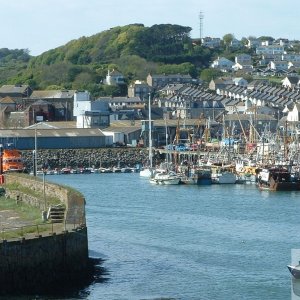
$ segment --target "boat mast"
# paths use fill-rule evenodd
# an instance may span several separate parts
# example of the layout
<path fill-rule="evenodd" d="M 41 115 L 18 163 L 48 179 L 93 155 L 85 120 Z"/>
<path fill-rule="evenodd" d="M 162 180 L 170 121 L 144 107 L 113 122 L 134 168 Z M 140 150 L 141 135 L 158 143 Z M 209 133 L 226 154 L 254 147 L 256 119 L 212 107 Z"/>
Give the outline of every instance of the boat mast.
<path fill-rule="evenodd" d="M 150 168 L 154 167 L 153 166 L 153 164 L 152 160 L 153 162 L 152 151 L 152 128 L 151 111 L 151 95 L 149 92 L 149 101 L 148 105 L 149 113 L 149 129 L 148 127 L 149 131 L 149 154 Z"/>

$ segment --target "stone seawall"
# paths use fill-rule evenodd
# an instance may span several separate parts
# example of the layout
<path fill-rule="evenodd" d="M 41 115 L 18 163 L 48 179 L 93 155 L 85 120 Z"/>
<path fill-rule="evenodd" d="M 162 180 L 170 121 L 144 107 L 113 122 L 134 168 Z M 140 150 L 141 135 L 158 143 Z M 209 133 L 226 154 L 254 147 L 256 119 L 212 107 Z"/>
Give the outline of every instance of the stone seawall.
<path fill-rule="evenodd" d="M 72 282 L 83 280 L 87 277 L 89 267 L 87 239 L 87 227 L 70 232 L 67 232 L 50 236 L 31 239 L 25 239 L 18 241 L 2 241 L 0 244 L 0 294 L 19 293 L 25 294 L 48 293 L 52 293 L 61 289 L 62 287 L 67 286 Z"/>
<path fill-rule="evenodd" d="M 147 163 L 149 155 L 148 153 L 148 149 L 144 148 L 99 148 L 97 149 L 67 149 L 45 150 L 38 150 L 37 161 L 37 165 L 39 169 L 44 165 L 48 168 L 53 169 L 58 168 L 60 169 L 66 167 L 74 168 L 87 167 L 93 167 L 97 168 L 102 167 L 111 167 L 120 165 L 120 167 L 126 167 L 124 166 L 134 167 L 138 164 L 143 164 Z M 32 151 L 22 151 L 26 168 L 30 171 L 33 169 L 33 155 Z M 154 150 L 153 153 L 153 162 L 155 165 L 160 163 L 164 156 L 160 155 L 159 152 Z"/>
<path fill-rule="evenodd" d="M 12 240 L 0 240 L 0 294 L 21 293 L 52 293 L 75 283 L 84 282 L 88 280 L 91 276 L 91 271 L 88 254 L 88 240 L 87 229 L 85 225 L 85 199 L 80 193 L 64 187 L 50 183 L 42 182 L 31 176 L 27 176 L 15 174 L 7 174 L 5 177 L 5 183 L 4 187 L 6 191 L 11 197 L 19 195 L 23 201 L 33 206 L 44 208 L 44 198 L 27 195 L 24 191 L 29 189 L 40 194 L 45 190 L 47 195 L 58 197 L 65 206 L 66 210 L 65 225 L 55 232 L 45 232 L 39 235 L 31 235 Z M 8 187 L 13 183 L 24 188 L 22 191 L 10 191 Z M 65 230 L 69 220 L 72 225 L 69 230 Z M 80 220 L 74 228 L 74 218 Z"/>

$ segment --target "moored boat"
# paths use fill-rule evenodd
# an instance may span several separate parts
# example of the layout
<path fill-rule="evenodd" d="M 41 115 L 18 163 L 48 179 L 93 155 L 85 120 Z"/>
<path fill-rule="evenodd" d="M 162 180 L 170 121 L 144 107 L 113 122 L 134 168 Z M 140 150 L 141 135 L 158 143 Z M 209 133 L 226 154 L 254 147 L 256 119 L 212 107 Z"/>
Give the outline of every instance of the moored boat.
<path fill-rule="evenodd" d="M 180 178 L 175 172 L 171 171 L 169 172 L 160 172 L 155 174 L 154 177 L 150 178 L 150 182 L 155 184 L 168 185 L 176 185 L 180 184 Z"/>
<path fill-rule="evenodd" d="M 16 149 L 9 148 L 7 149 L 3 149 L 2 158 L 2 169 L 3 173 L 10 172 L 24 172 L 25 169 L 21 152 Z"/>
<path fill-rule="evenodd" d="M 287 267 L 295 279 L 300 279 L 300 265 L 294 265 L 296 266 L 291 265 L 287 265 Z"/>
<path fill-rule="evenodd" d="M 300 179 L 298 176 L 294 176 L 287 168 L 281 167 L 272 167 L 268 168 L 265 168 L 260 171 L 258 175 L 258 186 L 261 190 L 280 191 L 291 191 L 300 190 Z"/>
<path fill-rule="evenodd" d="M 212 175 L 212 181 L 213 183 L 222 184 L 235 184 L 237 180 L 236 174 L 230 171 L 229 169 L 225 168 L 217 168 L 213 170 Z"/>

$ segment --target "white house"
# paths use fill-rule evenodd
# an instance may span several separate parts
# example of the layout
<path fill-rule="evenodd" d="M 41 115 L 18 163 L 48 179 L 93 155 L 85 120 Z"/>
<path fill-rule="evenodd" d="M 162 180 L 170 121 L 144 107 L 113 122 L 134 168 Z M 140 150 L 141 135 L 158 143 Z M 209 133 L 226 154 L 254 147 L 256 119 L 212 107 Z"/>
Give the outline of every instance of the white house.
<path fill-rule="evenodd" d="M 289 76 L 285 77 L 282 81 L 282 86 L 286 88 L 293 88 L 299 86 L 299 77 L 297 76 Z"/>
<path fill-rule="evenodd" d="M 260 55 L 265 54 L 284 54 L 284 47 L 279 45 L 270 45 L 268 46 L 260 46 L 256 48 L 256 54 Z"/>
<path fill-rule="evenodd" d="M 82 92 L 76 92 L 74 95 L 74 105 L 73 114 L 76 119 L 76 128 L 96 128 L 105 127 L 109 126 L 109 111 L 108 102 L 102 101 L 95 101 L 91 100 L 90 93 L 86 91 Z"/>
<path fill-rule="evenodd" d="M 248 81 L 241 77 L 237 77 L 232 79 L 234 84 L 238 86 L 240 86 L 247 87 L 248 83 Z"/>
<path fill-rule="evenodd" d="M 219 69 L 222 71 L 228 71 L 232 70 L 232 67 L 234 64 L 235 63 L 223 57 L 219 58 L 219 56 L 216 60 L 215 59 L 211 65 L 212 68 Z"/>
<path fill-rule="evenodd" d="M 271 61 L 268 66 L 272 70 L 283 70 L 287 71 L 289 68 L 289 66 L 288 61 Z"/>
<path fill-rule="evenodd" d="M 296 103 L 295 102 L 293 109 L 288 112 L 287 117 L 287 121 L 290 122 L 299 122 L 300 120 L 300 104 Z"/>
<path fill-rule="evenodd" d="M 260 40 L 251 38 L 249 38 L 249 40 L 248 38 L 245 46 L 248 48 L 254 48 L 260 46 L 261 44 Z"/>
<path fill-rule="evenodd" d="M 111 70 L 113 71 L 108 70 L 108 75 L 107 73 L 106 79 L 104 83 L 108 85 L 116 85 L 125 84 L 125 79 L 123 75 L 124 74 L 122 74 L 116 70 Z"/>
<path fill-rule="evenodd" d="M 252 72 L 253 70 L 253 65 L 244 65 L 239 63 L 235 63 L 232 67 L 233 70 L 235 71 L 242 70 L 246 72 Z"/>

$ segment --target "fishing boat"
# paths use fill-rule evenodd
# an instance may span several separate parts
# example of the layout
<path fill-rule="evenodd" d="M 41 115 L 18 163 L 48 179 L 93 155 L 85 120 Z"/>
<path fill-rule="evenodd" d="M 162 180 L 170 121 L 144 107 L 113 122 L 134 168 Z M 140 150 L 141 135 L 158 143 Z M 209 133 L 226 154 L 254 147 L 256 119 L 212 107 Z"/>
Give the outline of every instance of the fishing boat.
<path fill-rule="evenodd" d="M 265 168 L 260 171 L 258 175 L 258 186 L 261 190 L 280 191 L 291 191 L 300 190 L 300 180 L 299 176 L 296 176 L 292 174 L 291 173 L 287 168 L 283 167 L 272 167 L 268 168 Z"/>
<path fill-rule="evenodd" d="M 2 169 L 3 173 L 12 172 L 24 172 L 25 170 L 23 159 L 20 151 L 16 149 L 10 148 L 6 148 L 8 149 L 3 149 L 2 158 Z"/>
<path fill-rule="evenodd" d="M 290 265 L 287 265 L 287 267 L 295 279 L 300 279 L 300 266 L 299 264 L 294 266 Z"/>
<path fill-rule="evenodd" d="M 231 171 L 230 169 L 219 167 L 215 168 L 213 168 L 212 177 L 212 181 L 213 183 L 222 184 L 235 184 L 237 180 L 236 174 L 232 172 Z"/>
<path fill-rule="evenodd" d="M 212 176 L 211 170 L 210 168 L 198 167 L 193 167 L 184 172 L 184 175 L 181 176 L 181 183 L 185 184 L 194 185 L 208 185 L 212 184 Z"/>

